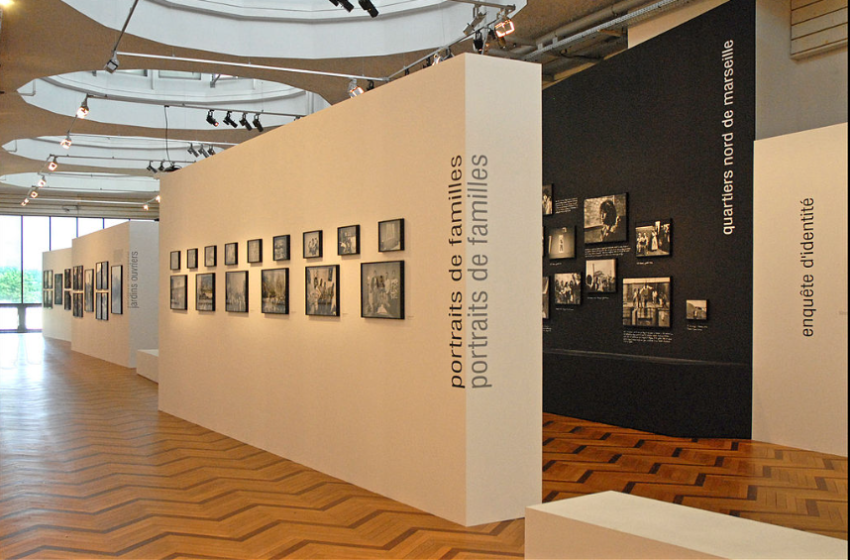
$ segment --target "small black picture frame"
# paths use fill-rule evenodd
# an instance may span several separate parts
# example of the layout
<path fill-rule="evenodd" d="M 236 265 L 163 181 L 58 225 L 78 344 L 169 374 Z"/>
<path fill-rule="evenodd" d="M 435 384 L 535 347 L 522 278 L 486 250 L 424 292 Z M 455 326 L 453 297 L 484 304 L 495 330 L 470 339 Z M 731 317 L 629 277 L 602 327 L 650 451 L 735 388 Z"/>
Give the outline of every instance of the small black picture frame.
<path fill-rule="evenodd" d="M 180 270 L 181 266 L 181 251 L 170 251 L 170 263 L 169 267 L 171 271 L 176 271 Z"/>
<path fill-rule="evenodd" d="M 262 239 L 254 239 L 247 242 L 247 254 L 246 259 L 249 264 L 258 263 L 262 263 Z"/>
<path fill-rule="evenodd" d="M 123 265 L 115 265 L 111 267 L 110 309 L 111 313 L 114 315 L 118 315 L 123 314 Z"/>
<path fill-rule="evenodd" d="M 102 273 L 103 263 L 98 261 L 95 266 L 95 284 L 96 290 L 103 290 L 103 277 Z"/>
<path fill-rule="evenodd" d="M 215 311 L 215 305 L 216 301 L 215 294 L 215 273 L 200 273 L 196 275 L 196 298 L 195 307 L 197 311 L 206 312 L 210 312 Z"/>
<path fill-rule="evenodd" d="M 187 310 L 187 275 L 172 275 L 170 278 L 170 309 L 175 310 Z"/>
<path fill-rule="evenodd" d="M 191 249 L 187 249 L 186 261 L 186 265 L 187 269 L 198 269 L 198 248 L 193 248 Z"/>
<path fill-rule="evenodd" d="M 262 302 L 261 309 L 262 313 L 271 314 L 289 314 L 289 268 L 279 268 L 277 269 L 266 269 L 261 271 L 261 294 Z"/>
<path fill-rule="evenodd" d="M 587 259 L 585 265 L 585 283 L 584 288 L 587 293 L 616 293 L 618 280 L 617 273 L 617 258 L 609 258 L 607 259 Z"/>
<path fill-rule="evenodd" d="M 248 285 L 248 271 L 232 271 L 226 273 L 225 292 L 226 297 L 225 302 L 225 311 L 229 312 L 248 313 L 248 298 L 249 294 Z"/>
<path fill-rule="evenodd" d="M 708 313 L 710 308 L 708 308 L 709 302 L 705 299 L 698 300 L 696 299 L 688 299 L 686 302 L 686 319 L 690 321 L 708 321 L 709 317 Z"/>
<path fill-rule="evenodd" d="M 217 245 L 210 246 L 206 246 L 204 249 L 204 263 L 205 267 L 215 267 L 217 264 Z"/>
<path fill-rule="evenodd" d="M 55 305 L 63 305 L 63 273 L 54 273 L 54 286 L 55 284 L 54 292 L 53 301 Z"/>
<path fill-rule="evenodd" d="M 64 289 L 69 290 L 72 288 L 72 268 L 68 268 L 64 270 Z"/>
<path fill-rule="evenodd" d="M 583 280 L 583 276 L 581 272 L 569 272 L 567 273 L 559 273 L 553 275 L 553 286 L 554 302 L 555 306 L 562 307 L 577 306 L 581 304 L 581 296 Z"/>
<path fill-rule="evenodd" d="M 671 219 L 666 219 L 647 222 L 640 222 L 636 224 L 635 231 L 635 257 L 642 258 L 667 257 L 672 255 L 673 232 Z"/>
<path fill-rule="evenodd" d="M 224 247 L 224 264 L 228 266 L 238 265 L 238 245 L 237 241 L 232 243 L 226 243 Z"/>
<path fill-rule="evenodd" d="M 85 312 L 94 312 L 94 269 L 87 269 L 84 273 L 84 286 Z"/>
<path fill-rule="evenodd" d="M 273 261 L 286 261 L 290 259 L 290 235 L 281 235 L 273 237 Z"/>
<path fill-rule="evenodd" d="M 309 316 L 339 316 L 340 312 L 339 305 L 339 281 L 339 265 L 326 265 L 322 266 L 305 267 L 305 314 Z"/>
<path fill-rule="evenodd" d="M 366 318 L 391 319 L 403 320 L 405 316 L 404 297 L 404 260 L 394 261 L 361 263 L 361 317 Z"/>
<path fill-rule="evenodd" d="M 404 218 L 382 221 L 378 222 L 378 252 L 388 252 L 403 251 L 405 242 L 404 227 Z"/>
<path fill-rule="evenodd" d="M 302 242 L 303 258 L 308 259 L 315 258 L 319 258 L 323 256 L 323 234 L 322 230 L 316 230 L 312 231 L 304 232 Z"/>
<path fill-rule="evenodd" d="M 360 254 L 360 225 L 351 225 L 351 226 L 338 227 L 338 255 L 356 255 Z"/>

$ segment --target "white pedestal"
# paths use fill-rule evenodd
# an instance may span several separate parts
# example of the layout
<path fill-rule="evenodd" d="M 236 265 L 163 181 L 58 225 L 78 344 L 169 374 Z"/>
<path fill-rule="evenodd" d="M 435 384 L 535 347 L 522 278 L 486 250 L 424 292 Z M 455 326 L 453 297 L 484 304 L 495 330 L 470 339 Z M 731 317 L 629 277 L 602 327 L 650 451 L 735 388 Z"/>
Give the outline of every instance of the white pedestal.
<path fill-rule="evenodd" d="M 847 541 L 712 512 L 615 492 L 603 492 L 526 508 L 525 542 L 526 548 L 525 557 L 529 559 L 608 559 L 617 558 L 690 559 L 696 558 L 773 559 L 848 558 Z"/>
<path fill-rule="evenodd" d="M 136 358 L 136 370 L 137 374 L 157 383 L 159 378 L 158 371 L 159 352 L 158 349 L 147 349 L 143 350 L 138 350 Z"/>

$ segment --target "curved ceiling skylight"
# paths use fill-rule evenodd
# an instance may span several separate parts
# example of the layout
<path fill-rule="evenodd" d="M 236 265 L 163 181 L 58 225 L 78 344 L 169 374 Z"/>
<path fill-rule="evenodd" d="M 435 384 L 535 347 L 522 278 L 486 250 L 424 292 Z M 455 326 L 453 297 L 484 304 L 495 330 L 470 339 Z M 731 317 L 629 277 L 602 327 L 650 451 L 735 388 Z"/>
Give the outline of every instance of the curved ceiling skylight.
<path fill-rule="evenodd" d="M 164 139 L 133 137 L 115 137 L 78 135 L 70 134 L 72 142 L 70 148 L 64 149 L 60 144 L 64 137 L 44 137 L 16 140 L 3 146 L 6 151 L 28 159 L 39 160 L 45 162 L 42 174 L 49 178 L 58 173 L 50 173 L 47 169 L 47 161 L 55 157 L 59 166 L 56 170 L 60 173 L 69 166 L 82 166 L 109 169 L 136 170 L 140 173 L 154 173 L 147 168 L 169 167 L 172 162 L 179 167 L 183 167 L 205 157 L 200 149 L 209 154 L 210 143 L 206 143 L 168 140 L 168 150 Z M 216 143 L 213 151 L 220 151 L 228 147 L 228 144 Z M 199 156 L 189 152 L 190 146 Z"/>
<path fill-rule="evenodd" d="M 67 192 L 99 193 L 104 194 L 113 193 L 117 194 L 146 192 L 155 194 L 159 189 L 159 180 L 152 177 L 119 175 L 106 173 L 66 173 L 55 173 L 45 176 L 47 185 L 40 187 L 40 193 Z M 30 189 L 37 185 L 42 175 L 34 173 L 18 173 L 4 176 L 0 176 L 0 182 L 26 189 Z"/>
<path fill-rule="evenodd" d="M 166 127 L 166 112 L 163 106 L 167 104 L 168 129 L 195 130 L 212 130 L 205 119 L 209 108 L 234 110 L 234 119 L 238 121 L 243 113 L 250 113 L 247 119 L 252 120 L 254 114 L 260 113 L 263 126 L 278 126 L 292 121 L 296 117 L 268 114 L 305 115 L 329 106 L 327 102 L 316 94 L 275 82 L 210 74 L 151 70 L 109 72 L 78 72 L 34 80 L 18 90 L 26 102 L 57 114 L 73 116 L 88 94 L 89 119 L 98 122 L 162 129 Z M 218 118 L 223 118 L 223 111 Z"/>
<path fill-rule="evenodd" d="M 326 0 L 149 0 L 139 3 L 127 27 L 127 33 L 164 44 L 201 50 L 250 57 L 317 59 L 385 55 L 435 48 L 449 44 L 464 36 L 463 31 L 472 18 L 473 4 L 443 0 L 371 0 L 381 14 L 373 19 L 354 2 L 355 9 L 350 13 Z M 134 0 L 62 0 L 67 4 L 106 27 L 120 31 L 127 18 Z M 514 4 L 519 10 L 527 4 L 525 0 L 498 0 L 498 4 Z M 486 21 L 495 20 L 499 10 L 489 7 Z"/>

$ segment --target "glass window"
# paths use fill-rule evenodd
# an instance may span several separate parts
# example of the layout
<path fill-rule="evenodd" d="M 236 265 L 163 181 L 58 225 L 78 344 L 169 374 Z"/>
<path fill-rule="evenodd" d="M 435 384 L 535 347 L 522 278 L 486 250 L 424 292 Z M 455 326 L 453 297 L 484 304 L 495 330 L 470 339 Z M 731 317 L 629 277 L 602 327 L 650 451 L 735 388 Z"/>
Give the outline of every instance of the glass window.
<path fill-rule="evenodd" d="M 23 279 L 24 303 L 42 303 L 42 273 L 43 252 L 49 251 L 49 217 L 28 216 L 23 218 Z"/>
<path fill-rule="evenodd" d="M 17 330 L 19 326 L 19 322 L 18 307 L 0 307 L 0 331 L 5 330 Z"/>
<path fill-rule="evenodd" d="M 51 220 L 51 250 L 70 248 L 72 244 L 72 239 L 77 238 L 76 229 L 77 225 L 76 218 L 70 217 L 53 217 Z"/>
<path fill-rule="evenodd" d="M 43 328 L 43 324 L 42 317 L 43 319 L 42 307 L 27 307 L 25 311 L 25 316 L 26 328 L 29 330 L 40 330 Z"/>
<path fill-rule="evenodd" d="M 104 225 L 104 222 L 102 218 L 78 218 L 78 235 L 81 236 L 103 229 Z"/>
<path fill-rule="evenodd" d="M 104 228 L 108 228 L 118 224 L 123 223 L 129 221 L 128 219 L 121 219 L 107 218 L 105 219 L 104 220 Z"/>
<path fill-rule="evenodd" d="M 0 303 L 21 303 L 21 216 L 0 216 L 0 258 Z M 17 328 L 17 317 L 15 317 L 15 326 L 11 328 Z M 0 328 L 9 328 L 1 325 Z M 18 311 L 13 308 L 14 313 Z"/>

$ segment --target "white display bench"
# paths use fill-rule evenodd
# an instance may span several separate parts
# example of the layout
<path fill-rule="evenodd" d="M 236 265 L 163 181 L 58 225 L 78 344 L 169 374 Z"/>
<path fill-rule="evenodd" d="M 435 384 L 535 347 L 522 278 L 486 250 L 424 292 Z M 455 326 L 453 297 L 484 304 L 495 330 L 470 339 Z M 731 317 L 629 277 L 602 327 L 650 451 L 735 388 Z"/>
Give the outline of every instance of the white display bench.
<path fill-rule="evenodd" d="M 137 374 L 150 380 L 158 383 L 158 365 L 159 353 L 157 349 L 145 349 L 137 351 L 136 366 L 136 370 Z"/>
<path fill-rule="evenodd" d="M 541 501 L 542 420 L 541 245 L 541 105 L 539 65 L 463 54 L 271 131 L 162 178 L 159 376 L 161 410 L 458 523 L 473 525 L 524 516 L 524 507 Z M 361 263 L 404 260 L 405 319 L 361 318 Z M 339 265 L 340 317 L 321 317 L 305 315 L 305 267 L 316 265 Z M 289 268 L 289 315 L 262 313 L 261 269 Z M 248 313 L 228 313 L 225 308 L 226 272 L 248 271 Z M 218 266 L 169 271 L 168 255 L 216 245 Z M 404 218 L 404 250 L 378 252 L 378 222 Z M 195 310 L 196 273 L 216 273 L 216 311 Z M 337 255 L 337 227 L 360 225 L 360 255 Z M 170 276 L 188 275 L 188 310 L 169 309 Z M 323 230 L 323 257 L 307 259 L 302 257 L 302 233 Z M 290 260 L 273 261 L 271 249 L 273 236 L 290 235 Z M 263 264 L 245 263 L 247 240 L 263 239 Z M 239 243 L 239 264 L 227 267 L 222 260 L 226 243 Z"/>
<path fill-rule="evenodd" d="M 549 503 L 527 508 L 525 531 L 525 558 L 530 559 L 683 559 L 706 558 L 746 559 L 846 559 L 848 555 L 847 541 L 736 517 L 626 494 L 608 491 Z"/>

